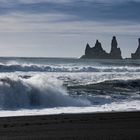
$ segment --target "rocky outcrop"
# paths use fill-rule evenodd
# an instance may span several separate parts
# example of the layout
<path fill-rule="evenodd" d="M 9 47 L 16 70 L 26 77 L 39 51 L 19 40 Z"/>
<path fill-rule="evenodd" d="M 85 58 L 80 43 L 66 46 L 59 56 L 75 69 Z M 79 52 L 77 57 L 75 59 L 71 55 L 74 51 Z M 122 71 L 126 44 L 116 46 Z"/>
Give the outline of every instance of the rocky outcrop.
<path fill-rule="evenodd" d="M 115 36 L 114 35 L 112 41 L 111 46 L 110 59 L 122 59 L 121 51 L 120 48 L 117 47 L 118 45 L 117 41 Z"/>
<path fill-rule="evenodd" d="M 102 59 L 100 58 L 104 59 L 108 58 L 108 53 L 105 53 L 107 52 L 103 50 L 101 43 L 97 40 L 96 39 L 96 43 L 94 47 L 92 49 L 89 45 L 89 44 L 86 45 L 85 54 L 86 55 L 84 55 L 80 58 L 93 59 Z"/>
<path fill-rule="evenodd" d="M 140 59 L 140 39 L 139 37 L 138 42 L 139 44 L 137 49 L 136 52 L 131 54 L 132 59 Z"/>
<path fill-rule="evenodd" d="M 80 58 L 91 59 L 122 59 L 121 52 L 120 48 L 117 47 L 118 45 L 115 35 L 112 40 L 111 48 L 111 52 L 109 53 L 106 52 L 102 47 L 101 43 L 97 40 L 95 46 L 93 48 L 89 46 L 89 44 L 86 45 L 85 54 L 86 55 L 84 55 Z"/>

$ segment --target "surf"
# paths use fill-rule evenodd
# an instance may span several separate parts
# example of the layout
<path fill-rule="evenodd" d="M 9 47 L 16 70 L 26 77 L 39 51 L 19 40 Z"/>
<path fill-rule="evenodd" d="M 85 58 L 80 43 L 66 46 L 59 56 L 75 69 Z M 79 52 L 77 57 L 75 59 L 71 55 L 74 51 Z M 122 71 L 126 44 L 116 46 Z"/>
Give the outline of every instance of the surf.
<path fill-rule="evenodd" d="M 27 79 L 22 78 L 14 75 L 15 76 L 8 77 L 4 77 L 0 79 L 0 108 L 3 109 L 19 109 L 26 108 L 30 109 L 35 108 L 57 107 L 76 106 L 86 106 L 90 105 L 90 102 L 87 100 L 82 99 L 78 98 L 78 99 L 73 98 L 68 95 L 66 90 L 63 86 L 62 82 L 58 80 L 57 79 L 44 77 L 45 76 L 36 75 Z"/>

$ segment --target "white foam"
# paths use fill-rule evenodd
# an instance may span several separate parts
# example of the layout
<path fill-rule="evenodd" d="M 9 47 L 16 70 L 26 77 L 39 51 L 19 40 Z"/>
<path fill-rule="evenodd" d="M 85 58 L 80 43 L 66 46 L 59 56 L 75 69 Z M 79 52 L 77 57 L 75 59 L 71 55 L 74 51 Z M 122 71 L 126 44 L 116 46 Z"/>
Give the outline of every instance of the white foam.
<path fill-rule="evenodd" d="M 90 113 L 105 112 L 109 112 L 126 111 L 140 111 L 140 101 L 136 100 L 137 101 L 123 102 L 107 104 L 99 106 L 83 107 L 62 107 L 42 109 L 38 109 L 28 110 L 27 109 L 15 111 L 0 111 L 0 117 L 11 116 L 22 116 L 39 115 L 46 115 L 59 114 L 66 113 L 64 114 L 70 113 L 74 113 L 72 114 L 79 113 Z"/>
<path fill-rule="evenodd" d="M 91 66 L 93 65 L 74 65 L 74 64 L 72 65 L 68 64 L 70 65 L 60 64 L 62 65 L 50 64 L 42 64 L 26 63 L 20 62 L 20 63 L 16 61 L 10 61 L 7 63 L 0 63 L 0 72 L 9 72 L 22 71 L 27 72 L 31 71 L 38 72 L 140 72 L 140 67 L 130 66 L 108 66 L 100 65 L 102 66 L 95 65 Z"/>
<path fill-rule="evenodd" d="M 69 96 L 63 86 L 62 87 L 63 83 L 55 78 L 50 78 L 44 75 L 38 75 L 38 74 L 28 79 L 23 79 L 17 76 L 12 74 L 11 76 L 1 77 L 0 88 L 0 107 L 3 109 L 12 109 L 25 108 L 42 107 L 40 108 L 47 107 L 67 106 L 85 106 L 90 105 L 90 102 L 88 100 L 84 99 L 75 99 Z"/>

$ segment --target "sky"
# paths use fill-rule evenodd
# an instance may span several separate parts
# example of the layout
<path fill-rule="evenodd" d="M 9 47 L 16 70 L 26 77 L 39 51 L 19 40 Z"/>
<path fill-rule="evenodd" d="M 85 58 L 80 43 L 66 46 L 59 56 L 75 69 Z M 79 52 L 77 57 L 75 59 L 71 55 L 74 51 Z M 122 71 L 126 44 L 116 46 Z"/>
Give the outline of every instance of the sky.
<path fill-rule="evenodd" d="M 84 54 L 85 47 L 88 42 L 93 47 L 97 38 L 101 42 L 104 49 L 109 52 L 111 48 L 111 42 L 112 36 L 116 35 L 118 42 L 118 47 L 120 47 L 124 58 L 131 56 L 131 53 L 135 52 L 138 46 L 138 39 L 140 36 L 140 0 L 0 0 L 0 56 L 7 56 L 30 57 L 79 57 Z"/>

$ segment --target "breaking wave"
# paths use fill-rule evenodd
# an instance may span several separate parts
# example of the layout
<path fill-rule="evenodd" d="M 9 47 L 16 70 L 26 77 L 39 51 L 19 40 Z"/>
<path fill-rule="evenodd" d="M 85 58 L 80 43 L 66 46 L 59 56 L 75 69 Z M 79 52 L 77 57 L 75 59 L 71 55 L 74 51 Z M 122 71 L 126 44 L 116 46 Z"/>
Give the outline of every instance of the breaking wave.
<path fill-rule="evenodd" d="M 63 65 L 59 66 L 58 64 L 58 66 L 52 65 L 45 65 L 29 64 L 0 64 L 0 72 L 13 72 L 17 71 L 30 72 L 28 71 L 35 72 L 140 72 L 140 67 L 121 66 L 116 66 L 118 67 L 112 66 L 67 66 Z"/>
<path fill-rule="evenodd" d="M 91 105 L 89 101 L 85 99 L 77 98 L 70 97 L 67 93 L 67 91 L 62 87 L 63 83 L 60 81 L 56 79 L 50 78 L 48 78 L 44 76 L 37 75 L 30 78 L 26 79 L 13 75 L 14 76 L 0 78 L 0 108 L 3 109 L 10 109 L 33 108 L 37 108 L 56 107 L 77 106 L 87 106 Z"/>

